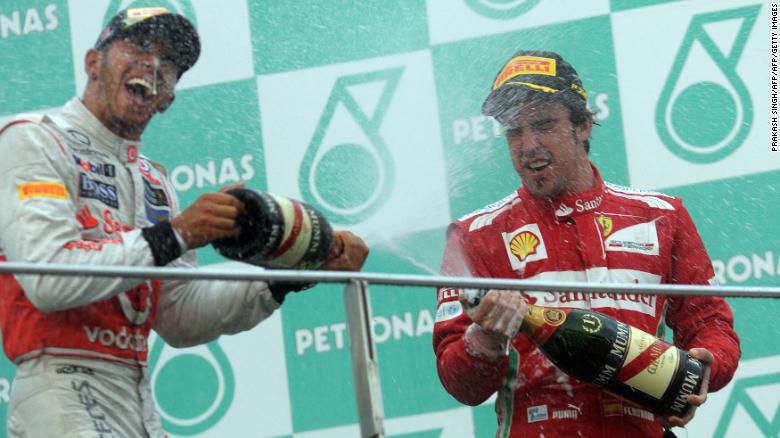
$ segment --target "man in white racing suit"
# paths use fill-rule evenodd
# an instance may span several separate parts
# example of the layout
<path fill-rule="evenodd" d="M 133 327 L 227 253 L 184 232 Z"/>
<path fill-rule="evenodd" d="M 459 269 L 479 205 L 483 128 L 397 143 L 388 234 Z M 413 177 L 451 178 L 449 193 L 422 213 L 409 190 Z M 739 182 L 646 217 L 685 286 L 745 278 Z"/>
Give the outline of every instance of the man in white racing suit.
<path fill-rule="evenodd" d="M 176 195 L 163 167 L 141 154 L 141 135 L 154 113 L 165 111 L 174 99 L 174 87 L 180 76 L 194 64 L 200 53 L 199 36 L 190 21 L 163 8 L 124 9 L 110 21 L 84 59 L 88 81 L 83 97 L 70 100 L 58 115 L 20 115 L 0 130 L 0 218 L 0 261 L 121 266 L 195 266 L 194 249 L 238 233 L 236 218 L 243 206 L 239 200 L 223 191 L 203 194 L 188 208 L 180 212 Z M 152 399 L 147 370 L 148 335 L 152 329 L 173 347 L 192 346 L 252 328 L 272 313 L 296 285 L 270 285 L 264 282 L 152 280 L 79 276 L 20 275 L 2 274 L 0 281 L 0 323 L 5 354 L 17 367 L 9 403 L 8 437 L 160 437 L 165 436 Z M 323 269 L 359 270 L 369 251 L 360 238 L 348 232 L 336 232 L 343 245 L 332 253 Z"/>

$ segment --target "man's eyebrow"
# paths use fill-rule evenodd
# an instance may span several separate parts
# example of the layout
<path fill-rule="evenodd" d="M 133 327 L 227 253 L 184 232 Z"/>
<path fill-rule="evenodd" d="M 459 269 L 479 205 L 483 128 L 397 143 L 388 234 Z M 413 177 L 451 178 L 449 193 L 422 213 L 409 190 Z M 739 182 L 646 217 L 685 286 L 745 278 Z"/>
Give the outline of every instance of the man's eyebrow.
<path fill-rule="evenodd" d="M 544 117 L 546 118 L 542 118 L 535 120 L 531 121 L 529 124 L 532 126 L 537 126 L 545 124 L 556 121 L 560 118 L 556 117 Z"/>

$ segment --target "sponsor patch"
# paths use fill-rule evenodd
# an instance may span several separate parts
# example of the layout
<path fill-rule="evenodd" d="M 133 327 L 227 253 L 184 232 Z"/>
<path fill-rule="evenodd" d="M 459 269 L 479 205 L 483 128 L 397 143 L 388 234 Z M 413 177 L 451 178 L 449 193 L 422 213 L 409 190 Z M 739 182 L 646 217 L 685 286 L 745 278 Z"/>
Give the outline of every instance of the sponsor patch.
<path fill-rule="evenodd" d="M 603 195 L 599 195 L 592 198 L 579 198 L 574 201 L 574 206 L 571 207 L 564 203 L 561 203 L 555 212 L 556 216 L 561 217 L 565 217 L 575 212 L 580 213 L 586 212 L 594 210 L 600 206 L 603 199 Z"/>
<path fill-rule="evenodd" d="M 58 374 L 74 374 L 78 373 L 90 375 L 94 375 L 95 371 L 91 368 L 83 366 L 77 365 L 69 364 L 57 368 L 55 371 Z"/>
<path fill-rule="evenodd" d="M 561 203 L 558 208 L 555 212 L 556 216 L 560 217 L 564 217 L 570 215 L 574 210 L 570 207 L 564 203 Z"/>
<path fill-rule="evenodd" d="M 597 221 L 600 225 L 602 229 L 602 234 L 604 238 L 610 235 L 613 229 L 613 224 L 612 219 L 608 217 L 600 214 L 597 218 Z"/>
<path fill-rule="evenodd" d="M 437 323 L 453 319 L 457 317 L 463 313 L 462 307 L 459 301 L 451 301 L 443 303 L 437 307 L 435 322 Z"/>
<path fill-rule="evenodd" d="M 64 199 L 68 199 L 68 193 L 65 185 L 59 182 L 29 182 L 18 184 L 18 190 L 19 198 L 23 200 L 26 199 L 38 197 Z"/>
<path fill-rule="evenodd" d="M 155 224 L 163 221 L 170 220 L 171 212 L 170 208 L 164 207 L 155 207 L 146 203 L 145 206 L 146 216 L 150 223 Z"/>
<path fill-rule="evenodd" d="M 442 301 L 449 300 L 453 298 L 457 300 L 460 294 L 460 289 L 456 288 L 443 288 L 438 290 L 437 295 L 437 303 L 441 303 Z"/>
<path fill-rule="evenodd" d="M 650 421 L 655 421 L 655 417 L 653 413 L 644 409 L 628 406 L 623 406 L 623 412 L 624 414 L 644 419 Z"/>
<path fill-rule="evenodd" d="M 605 240 L 605 246 L 607 251 L 618 251 L 642 254 L 655 256 L 659 255 L 659 245 L 655 220 L 649 222 L 636 224 L 617 231 L 608 236 Z"/>
<path fill-rule="evenodd" d="M 119 208 L 119 201 L 116 186 L 89 178 L 85 173 L 79 173 L 79 195 L 82 197 L 95 199 L 112 208 Z"/>
<path fill-rule="evenodd" d="M 518 257 L 521 261 L 525 260 L 528 256 L 536 253 L 536 249 L 540 243 L 539 237 L 530 231 L 523 231 L 512 239 L 510 243 L 510 251 Z"/>
<path fill-rule="evenodd" d="M 167 8 L 161 7 L 146 7 L 144 8 L 131 8 L 127 10 L 127 17 L 134 19 L 133 22 L 141 21 L 143 19 L 168 12 Z"/>
<path fill-rule="evenodd" d="M 141 159 L 143 160 L 139 160 L 138 167 L 141 174 L 148 182 L 154 185 L 161 185 L 160 181 L 154 177 L 151 173 L 152 168 L 147 160 Z"/>
<path fill-rule="evenodd" d="M 90 138 L 86 135 L 74 129 L 69 129 L 67 131 L 73 139 L 82 144 L 88 146 L 91 144 Z"/>
<path fill-rule="evenodd" d="M 604 416 L 622 416 L 623 412 L 623 404 L 619 401 L 605 401 L 603 405 L 603 410 Z"/>
<path fill-rule="evenodd" d="M 126 151 L 127 149 L 127 159 L 128 163 L 133 163 L 137 161 L 138 157 L 138 149 L 136 145 L 128 145 Z"/>
<path fill-rule="evenodd" d="M 527 224 L 510 233 L 502 233 L 510 263 L 513 269 L 521 273 L 524 272 L 526 264 L 530 262 L 542 260 L 548 258 L 545 245 L 539 228 L 537 224 Z"/>
<path fill-rule="evenodd" d="M 545 421 L 549 418 L 547 405 L 540 405 L 527 408 L 527 419 L 528 423 L 532 423 L 536 422 Z"/>
<path fill-rule="evenodd" d="M 147 204 L 154 206 L 164 206 L 166 207 L 170 205 L 165 190 L 158 186 L 158 187 L 153 186 L 147 179 L 144 179 L 144 197 Z"/>
<path fill-rule="evenodd" d="M 91 229 L 97 227 L 99 224 L 98 220 L 92 214 L 88 206 L 85 204 L 77 214 L 76 217 L 77 220 L 81 225 L 84 229 Z"/>
<path fill-rule="evenodd" d="M 630 310 L 649 315 L 656 315 L 657 296 L 626 292 L 611 293 L 601 292 L 544 292 L 528 291 L 523 294 L 531 303 L 546 307 L 559 308 L 597 309 L 606 308 Z M 600 277 L 596 270 L 604 269 L 603 281 L 613 283 L 659 284 L 662 278 L 658 275 L 636 270 L 626 269 L 618 269 L 594 268 L 584 271 L 560 271 L 540 273 L 526 278 L 527 280 L 542 281 L 553 280 L 558 281 L 583 282 L 590 278 Z"/>
<path fill-rule="evenodd" d="M 81 167 L 84 171 L 112 178 L 116 176 L 116 167 L 112 164 L 92 162 L 75 155 L 73 155 L 74 160 L 77 165 Z"/>
<path fill-rule="evenodd" d="M 579 414 L 577 410 L 573 409 L 568 409 L 566 410 L 554 410 L 552 413 L 552 419 L 555 420 L 568 419 L 573 420 L 577 420 Z"/>
<path fill-rule="evenodd" d="M 495 90 L 509 80 L 519 75 L 535 75 L 556 76 L 556 60 L 552 58 L 529 56 L 519 56 L 510 60 L 505 66 L 494 82 L 492 90 Z"/>

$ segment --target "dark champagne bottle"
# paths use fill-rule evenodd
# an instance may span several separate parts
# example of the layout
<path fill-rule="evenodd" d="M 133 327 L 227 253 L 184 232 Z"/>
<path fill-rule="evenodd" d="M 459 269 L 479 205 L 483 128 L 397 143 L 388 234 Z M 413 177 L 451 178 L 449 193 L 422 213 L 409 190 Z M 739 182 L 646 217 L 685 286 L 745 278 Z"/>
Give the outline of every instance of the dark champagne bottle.
<path fill-rule="evenodd" d="M 301 269 L 316 269 L 326 262 L 334 247 L 340 244 L 327 220 L 320 212 L 306 204 L 286 197 L 244 188 L 237 188 L 226 192 L 242 200 L 245 210 L 236 218 L 241 230 L 239 236 L 214 241 L 212 245 L 216 251 L 225 257 L 235 260 L 270 268 Z"/>
<path fill-rule="evenodd" d="M 590 310 L 549 308 L 529 305 L 520 330 L 534 341 L 545 355 L 561 370 L 583 382 L 595 385 L 635 403 L 639 404 L 658 414 L 684 417 L 690 408 L 686 395 L 699 393 L 703 380 L 704 366 L 700 361 L 690 357 L 686 352 L 665 341 L 606 315 Z"/>

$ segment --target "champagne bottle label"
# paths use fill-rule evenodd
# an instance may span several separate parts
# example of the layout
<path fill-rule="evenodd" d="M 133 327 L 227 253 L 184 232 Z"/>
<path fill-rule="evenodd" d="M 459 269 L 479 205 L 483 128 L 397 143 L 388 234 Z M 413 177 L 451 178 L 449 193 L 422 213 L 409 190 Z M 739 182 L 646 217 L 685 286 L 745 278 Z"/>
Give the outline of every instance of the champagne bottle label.
<path fill-rule="evenodd" d="M 620 370 L 617 376 L 619 380 L 660 400 L 672 382 L 679 362 L 679 351 L 670 344 L 646 333 L 634 327 L 630 327 L 630 341 L 624 366 Z"/>
<path fill-rule="evenodd" d="M 614 379 L 643 392 L 657 399 L 661 399 L 673 381 L 679 361 L 679 352 L 672 345 L 641 330 L 618 321 L 613 342 L 604 364 L 594 381 L 596 385 L 607 386 Z M 583 326 L 588 319 L 586 314 L 583 318 Z"/>
<path fill-rule="evenodd" d="M 312 231 L 312 218 L 305 213 L 302 205 L 287 198 L 269 194 L 279 206 L 280 212 L 283 218 L 283 223 L 291 225 L 284 227 L 281 243 L 272 253 L 269 258 L 276 264 L 283 266 L 293 266 L 301 260 L 308 249 Z"/>

